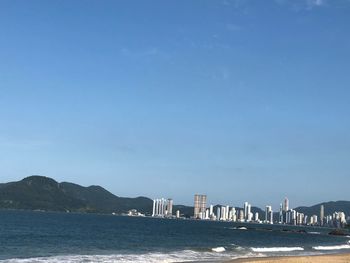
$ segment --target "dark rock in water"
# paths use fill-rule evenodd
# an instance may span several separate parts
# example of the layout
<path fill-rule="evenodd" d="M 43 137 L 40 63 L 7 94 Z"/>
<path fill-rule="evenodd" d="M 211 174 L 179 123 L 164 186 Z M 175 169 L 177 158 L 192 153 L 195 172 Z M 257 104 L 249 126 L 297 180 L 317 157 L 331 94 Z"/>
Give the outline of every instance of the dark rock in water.
<path fill-rule="evenodd" d="M 335 230 L 331 230 L 333 231 L 329 232 L 329 235 L 343 236 L 347 236 L 349 234 L 347 233 L 346 232 L 342 230 L 337 229 Z"/>
<path fill-rule="evenodd" d="M 288 229 L 282 229 L 281 232 L 285 232 L 296 233 L 308 233 L 303 229 L 298 230 Z"/>
<path fill-rule="evenodd" d="M 270 231 L 274 230 L 271 228 L 267 228 L 263 227 L 265 228 L 260 228 L 256 230 L 266 231 Z"/>

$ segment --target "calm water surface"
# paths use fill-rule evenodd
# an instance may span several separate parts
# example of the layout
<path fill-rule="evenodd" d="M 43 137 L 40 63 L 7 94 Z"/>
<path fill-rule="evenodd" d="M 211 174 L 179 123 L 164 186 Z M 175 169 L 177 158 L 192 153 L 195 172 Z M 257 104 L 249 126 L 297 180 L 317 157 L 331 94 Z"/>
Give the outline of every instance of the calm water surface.
<path fill-rule="evenodd" d="M 284 226 L 278 226 L 232 223 L 185 220 L 169 220 L 149 218 L 127 217 L 107 215 L 14 211 L 0 211 L 0 260 L 4 262 L 151 262 L 185 262 L 189 261 L 216 262 L 239 257 L 316 254 L 327 253 L 350 252 L 350 237 L 328 236 L 329 229 L 319 228 L 299 228 Z M 302 229 L 308 233 L 298 233 Z"/>

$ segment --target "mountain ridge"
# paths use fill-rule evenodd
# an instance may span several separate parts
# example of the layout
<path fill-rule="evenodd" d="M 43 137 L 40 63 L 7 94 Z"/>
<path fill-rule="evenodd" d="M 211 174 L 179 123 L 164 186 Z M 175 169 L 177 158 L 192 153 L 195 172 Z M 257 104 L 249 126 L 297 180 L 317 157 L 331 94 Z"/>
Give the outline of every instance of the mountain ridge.
<path fill-rule="evenodd" d="M 19 181 L 0 184 L 0 208 L 37 210 L 60 211 L 89 212 L 104 213 L 124 213 L 133 208 L 137 209 L 141 212 L 146 213 L 152 208 L 152 200 L 142 196 L 133 198 L 123 197 L 119 197 L 111 193 L 107 190 L 100 186 L 94 185 L 86 187 L 77 184 L 66 182 L 60 183 L 51 178 L 43 176 L 34 175 L 25 178 Z"/>

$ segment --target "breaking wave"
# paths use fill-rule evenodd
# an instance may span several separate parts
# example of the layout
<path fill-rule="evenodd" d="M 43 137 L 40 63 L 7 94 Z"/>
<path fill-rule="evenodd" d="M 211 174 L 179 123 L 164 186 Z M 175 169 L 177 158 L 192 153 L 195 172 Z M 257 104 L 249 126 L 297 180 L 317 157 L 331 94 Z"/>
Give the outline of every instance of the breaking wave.
<path fill-rule="evenodd" d="M 229 253 L 216 253 L 219 252 L 225 252 L 225 248 L 221 247 L 211 249 L 213 251 L 201 252 L 190 250 L 184 250 L 167 253 L 158 252 L 141 254 L 123 254 L 101 255 L 67 255 L 46 257 L 24 258 L 16 258 L 4 260 L 0 260 L 1 263 L 82 263 L 80 262 L 89 263 L 114 263 L 118 262 L 129 263 L 160 263 L 183 262 L 206 261 L 222 261 L 237 258 L 239 256 Z M 243 255 L 243 257 L 252 257 L 256 255 L 250 253 Z"/>
<path fill-rule="evenodd" d="M 212 248 L 212 251 L 217 252 L 224 252 L 225 250 L 225 248 L 223 247 L 215 247 L 217 248 Z"/>
<path fill-rule="evenodd" d="M 283 252 L 300 251 L 304 251 L 304 248 L 300 247 L 262 247 L 254 248 L 253 246 L 252 251 L 257 252 Z"/>
<path fill-rule="evenodd" d="M 346 249 L 350 249 L 350 244 L 347 244 L 345 245 L 328 246 L 316 246 L 312 248 L 315 250 L 337 250 Z"/>

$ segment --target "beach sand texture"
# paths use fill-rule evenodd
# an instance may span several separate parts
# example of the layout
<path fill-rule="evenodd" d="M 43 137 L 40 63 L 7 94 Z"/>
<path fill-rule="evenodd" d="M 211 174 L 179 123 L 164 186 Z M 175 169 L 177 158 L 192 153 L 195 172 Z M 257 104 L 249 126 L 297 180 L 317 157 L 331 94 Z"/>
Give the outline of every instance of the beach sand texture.
<path fill-rule="evenodd" d="M 239 259 L 234 260 L 227 262 L 230 263 L 244 263 L 250 262 L 255 263 L 255 262 L 264 263 L 274 263 L 278 262 L 285 263 L 350 263 L 350 254 L 337 254 L 335 255 L 329 255 L 311 256 L 307 256 L 285 257 L 279 257 L 261 258 Z"/>

